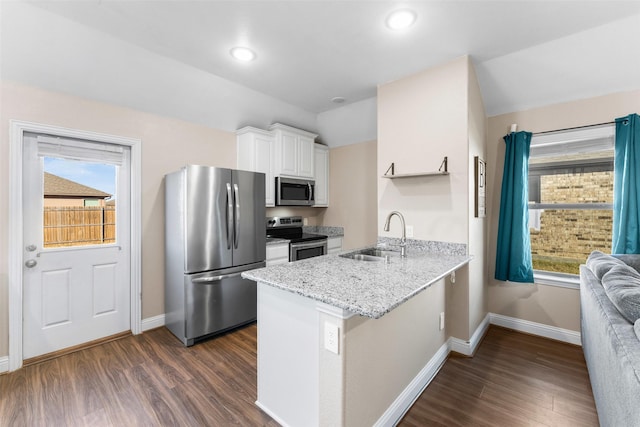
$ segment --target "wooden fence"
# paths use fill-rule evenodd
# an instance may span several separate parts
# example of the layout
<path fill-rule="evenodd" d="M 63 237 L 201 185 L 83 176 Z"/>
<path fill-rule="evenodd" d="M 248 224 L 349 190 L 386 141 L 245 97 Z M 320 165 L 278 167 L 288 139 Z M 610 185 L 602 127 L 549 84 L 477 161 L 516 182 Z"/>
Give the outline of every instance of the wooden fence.
<path fill-rule="evenodd" d="M 115 218 L 115 206 L 99 206 L 97 207 L 44 207 L 44 247 L 54 247 L 88 245 L 115 243 L 116 223 Z"/>

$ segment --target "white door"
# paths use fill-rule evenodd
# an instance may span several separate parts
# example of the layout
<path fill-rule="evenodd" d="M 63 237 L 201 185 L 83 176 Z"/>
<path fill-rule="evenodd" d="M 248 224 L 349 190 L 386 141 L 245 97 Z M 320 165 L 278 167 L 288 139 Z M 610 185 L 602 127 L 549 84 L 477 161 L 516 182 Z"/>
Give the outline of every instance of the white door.
<path fill-rule="evenodd" d="M 23 329 L 23 358 L 27 359 L 130 330 L 130 147 L 25 133 L 23 143 L 23 210 L 24 214 Z M 88 173 L 92 179 L 84 180 Z M 112 194 L 106 201 L 105 194 Z"/>

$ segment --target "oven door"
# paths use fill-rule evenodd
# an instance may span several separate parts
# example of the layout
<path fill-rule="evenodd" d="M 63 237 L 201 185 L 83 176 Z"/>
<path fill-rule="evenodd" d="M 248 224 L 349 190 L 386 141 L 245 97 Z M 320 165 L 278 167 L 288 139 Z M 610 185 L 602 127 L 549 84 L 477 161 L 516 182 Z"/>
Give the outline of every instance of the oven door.
<path fill-rule="evenodd" d="M 305 242 L 290 243 L 289 261 L 295 261 L 313 257 L 317 256 L 321 256 L 327 254 L 327 242 L 326 238 L 321 240 L 317 240 Z"/>
<path fill-rule="evenodd" d="M 280 177 L 276 177 L 276 204 L 280 206 L 312 206 L 314 203 L 314 193 L 315 181 Z"/>

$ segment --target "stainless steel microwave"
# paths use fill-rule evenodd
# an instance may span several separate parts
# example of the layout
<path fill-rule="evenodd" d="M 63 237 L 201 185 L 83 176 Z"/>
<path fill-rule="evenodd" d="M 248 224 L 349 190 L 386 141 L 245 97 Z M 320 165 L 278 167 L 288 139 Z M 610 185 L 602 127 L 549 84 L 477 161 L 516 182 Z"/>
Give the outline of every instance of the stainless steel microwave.
<path fill-rule="evenodd" d="M 276 205 L 281 206 L 312 206 L 314 203 L 315 181 L 311 180 L 289 178 L 285 177 L 276 177 Z"/>

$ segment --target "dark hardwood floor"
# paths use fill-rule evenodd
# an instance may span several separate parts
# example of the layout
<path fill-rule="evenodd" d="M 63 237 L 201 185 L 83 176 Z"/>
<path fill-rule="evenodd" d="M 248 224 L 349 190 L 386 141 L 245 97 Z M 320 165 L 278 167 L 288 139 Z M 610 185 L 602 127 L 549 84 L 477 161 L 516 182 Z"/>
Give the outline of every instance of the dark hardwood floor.
<path fill-rule="evenodd" d="M 491 326 L 473 358 L 452 354 L 438 374 L 398 425 L 403 427 L 420 426 L 598 426 L 597 415 L 583 353 L 580 347 Z"/>
<path fill-rule="evenodd" d="M 255 324 L 186 349 L 164 328 L 125 338 L 37 364 L 0 376 L 0 426 L 228 426 L 275 426 L 279 425 L 256 407 L 256 328 Z M 597 419 L 582 353 L 580 348 L 495 327 L 491 327 L 474 358 L 451 356 L 438 375 L 401 422 L 400 426 L 597 426 Z"/>

